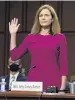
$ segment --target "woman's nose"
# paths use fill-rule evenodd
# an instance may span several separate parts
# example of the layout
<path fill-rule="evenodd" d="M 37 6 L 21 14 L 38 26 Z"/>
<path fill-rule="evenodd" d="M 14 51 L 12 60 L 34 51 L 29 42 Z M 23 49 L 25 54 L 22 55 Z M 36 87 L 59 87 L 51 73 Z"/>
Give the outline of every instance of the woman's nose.
<path fill-rule="evenodd" d="M 45 19 L 45 16 L 43 14 L 42 19 Z"/>

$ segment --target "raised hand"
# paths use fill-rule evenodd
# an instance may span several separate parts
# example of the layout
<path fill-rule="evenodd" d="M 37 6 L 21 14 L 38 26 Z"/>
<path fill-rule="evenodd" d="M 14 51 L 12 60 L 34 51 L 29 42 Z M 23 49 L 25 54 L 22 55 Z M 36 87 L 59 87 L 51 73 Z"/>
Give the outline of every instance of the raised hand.
<path fill-rule="evenodd" d="M 18 18 L 15 18 L 10 21 L 12 22 L 9 22 L 9 31 L 11 35 L 16 34 L 20 25 L 19 23 L 18 25 Z"/>

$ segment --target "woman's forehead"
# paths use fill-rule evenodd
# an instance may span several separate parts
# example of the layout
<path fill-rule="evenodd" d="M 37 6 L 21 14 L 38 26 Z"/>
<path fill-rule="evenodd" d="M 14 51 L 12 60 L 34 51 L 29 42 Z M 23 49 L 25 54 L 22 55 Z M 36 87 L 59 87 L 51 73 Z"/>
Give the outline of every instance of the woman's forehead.
<path fill-rule="evenodd" d="M 46 9 L 42 9 L 39 14 L 46 13 L 52 13 L 48 10 L 50 9 L 44 8 Z"/>

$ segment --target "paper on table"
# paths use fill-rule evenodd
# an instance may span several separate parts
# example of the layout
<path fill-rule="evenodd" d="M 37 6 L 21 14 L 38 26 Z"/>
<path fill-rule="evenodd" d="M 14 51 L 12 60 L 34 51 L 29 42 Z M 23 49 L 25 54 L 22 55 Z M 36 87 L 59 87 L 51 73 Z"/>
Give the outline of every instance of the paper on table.
<path fill-rule="evenodd" d="M 58 95 L 58 93 L 49 93 L 43 92 L 43 94 L 48 95 Z"/>

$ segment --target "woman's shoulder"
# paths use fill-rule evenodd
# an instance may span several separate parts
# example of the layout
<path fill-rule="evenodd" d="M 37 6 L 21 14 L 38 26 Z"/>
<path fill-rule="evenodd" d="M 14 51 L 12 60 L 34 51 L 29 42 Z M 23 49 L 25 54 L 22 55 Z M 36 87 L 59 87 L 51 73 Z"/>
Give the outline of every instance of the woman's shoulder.
<path fill-rule="evenodd" d="M 60 33 L 55 35 L 57 36 L 57 37 L 61 39 L 67 38 L 65 36 L 65 34 L 61 33 Z"/>
<path fill-rule="evenodd" d="M 60 33 L 56 34 L 57 36 L 64 37 L 66 35 L 63 33 Z"/>
<path fill-rule="evenodd" d="M 28 41 L 27 42 L 31 40 L 33 38 L 33 34 L 31 33 L 30 33 L 26 35 L 24 39 L 24 41 Z"/>
<path fill-rule="evenodd" d="M 65 43 L 63 42 L 67 43 L 67 42 L 65 34 L 61 33 L 59 34 L 57 34 L 58 40 L 60 43 Z"/>
<path fill-rule="evenodd" d="M 31 37 L 35 34 L 32 33 L 28 33 L 27 37 Z"/>
<path fill-rule="evenodd" d="M 25 38 L 29 38 L 33 36 L 33 34 L 32 33 L 28 33 L 25 37 Z"/>

